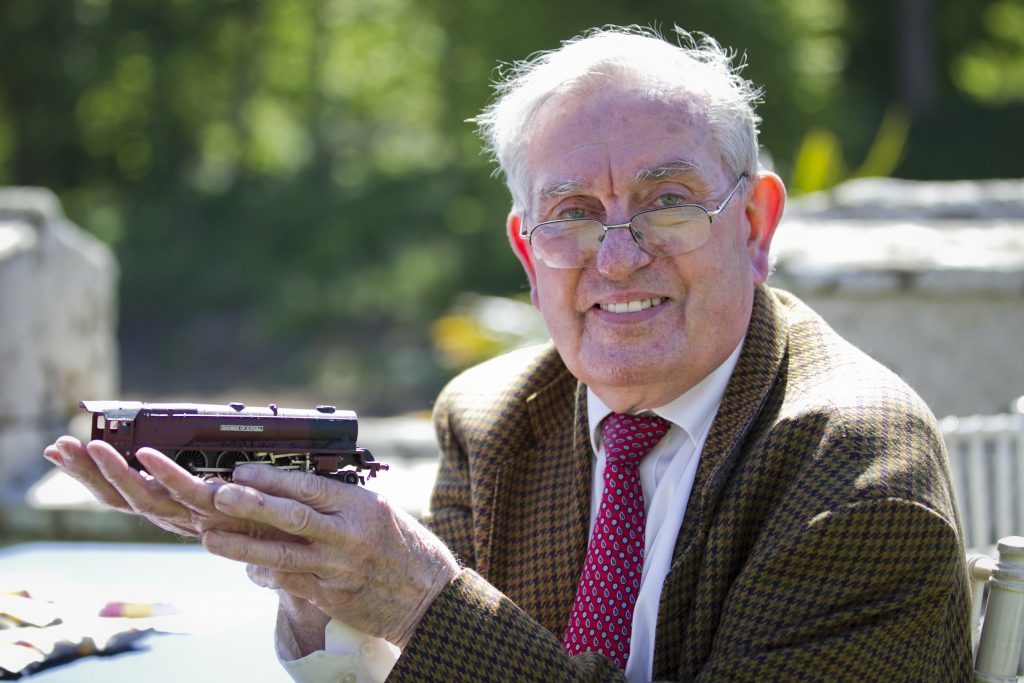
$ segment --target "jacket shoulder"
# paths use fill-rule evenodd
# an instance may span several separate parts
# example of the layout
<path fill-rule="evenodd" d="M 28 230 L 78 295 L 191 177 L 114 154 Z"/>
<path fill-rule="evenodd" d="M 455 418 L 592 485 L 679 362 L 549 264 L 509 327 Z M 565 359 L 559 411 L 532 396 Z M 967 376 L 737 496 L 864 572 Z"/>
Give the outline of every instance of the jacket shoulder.
<path fill-rule="evenodd" d="M 925 504 L 956 526 L 957 522 L 943 439 L 937 420 L 920 396 L 898 375 L 838 335 L 817 314 L 791 294 L 776 292 L 789 324 L 788 351 L 766 412 L 761 418 L 761 444 L 770 443 L 775 454 L 798 468 L 789 480 L 797 485 L 816 490 L 816 504 L 838 504 L 877 498 L 898 498 Z"/>
<path fill-rule="evenodd" d="M 524 435 L 529 421 L 530 399 L 540 393 L 548 393 L 550 389 L 567 400 L 572 400 L 576 380 L 566 369 L 553 345 L 549 343 L 513 351 L 482 363 L 463 372 L 450 381 L 440 393 L 434 407 L 434 422 L 443 450 L 452 436 L 471 450 L 473 445 L 492 444 L 497 440 L 506 442 L 517 434 Z"/>
<path fill-rule="evenodd" d="M 773 290 L 788 323 L 787 392 L 794 405 L 824 403 L 846 415 L 856 415 L 877 410 L 884 412 L 906 412 L 920 417 L 926 421 L 933 421 L 932 413 L 923 400 L 901 377 L 880 362 L 839 335 L 813 310 L 792 294 L 779 290 Z"/>
<path fill-rule="evenodd" d="M 492 409 L 505 405 L 524 402 L 532 395 L 549 384 L 569 374 L 553 345 L 548 343 L 515 350 L 496 357 L 465 370 L 450 381 L 438 395 L 435 411 L 440 407 L 457 411 L 487 408 Z"/>

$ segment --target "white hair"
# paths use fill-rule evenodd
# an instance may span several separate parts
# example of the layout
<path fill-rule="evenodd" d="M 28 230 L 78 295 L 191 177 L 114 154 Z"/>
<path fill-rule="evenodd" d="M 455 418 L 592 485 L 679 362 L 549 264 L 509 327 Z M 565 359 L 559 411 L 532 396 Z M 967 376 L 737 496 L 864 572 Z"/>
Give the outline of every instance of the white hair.
<path fill-rule="evenodd" d="M 654 28 L 612 26 L 589 31 L 565 42 L 560 48 L 535 54 L 524 60 L 505 65 L 495 86 L 495 99 L 474 120 L 489 152 L 505 177 L 516 209 L 527 209 L 528 180 L 523 152 L 530 139 L 528 131 L 541 107 L 552 97 L 584 93 L 612 82 L 666 99 L 686 102 L 693 112 L 706 117 L 726 169 L 737 176 L 746 172 L 751 178 L 758 170 L 758 126 L 761 118 L 754 112 L 762 91 L 739 74 L 746 63 L 733 64 L 735 54 L 726 51 L 711 36 L 689 33 L 677 27 L 679 46 L 666 41 Z"/>

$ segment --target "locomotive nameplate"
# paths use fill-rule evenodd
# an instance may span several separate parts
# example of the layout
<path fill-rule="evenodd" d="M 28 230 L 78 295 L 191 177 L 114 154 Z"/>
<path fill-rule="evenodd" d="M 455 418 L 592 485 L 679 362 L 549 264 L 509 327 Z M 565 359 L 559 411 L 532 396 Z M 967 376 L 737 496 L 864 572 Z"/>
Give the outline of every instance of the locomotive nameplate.
<path fill-rule="evenodd" d="M 264 432 L 264 427 L 260 425 L 238 425 L 222 424 L 220 427 L 220 431 L 233 432 Z"/>

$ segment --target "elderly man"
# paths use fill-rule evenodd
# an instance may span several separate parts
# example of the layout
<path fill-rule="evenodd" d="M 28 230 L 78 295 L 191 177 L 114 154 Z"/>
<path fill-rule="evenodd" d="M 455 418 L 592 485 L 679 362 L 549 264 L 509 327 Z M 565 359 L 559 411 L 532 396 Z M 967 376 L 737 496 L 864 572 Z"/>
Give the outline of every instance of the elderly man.
<path fill-rule="evenodd" d="M 674 45 L 648 31 L 610 29 L 594 32 L 518 66 L 478 122 L 506 177 L 514 201 L 506 229 L 554 343 L 497 358 L 455 379 L 438 398 L 434 416 L 443 457 L 426 529 L 366 489 L 254 464 L 238 467 L 233 485 L 200 483 L 154 450 L 138 453 L 151 478 L 134 473 L 107 445 L 62 439 L 46 453 L 111 507 L 137 512 L 178 533 L 200 535 L 210 552 L 247 562 L 252 581 L 279 590 L 278 652 L 297 680 L 336 680 L 341 672 L 397 680 L 866 680 L 965 680 L 969 675 L 968 598 L 961 537 L 940 434 L 926 406 L 898 378 L 846 343 L 794 296 L 767 287 L 770 245 L 784 205 L 784 185 L 758 164 L 756 91 L 734 71 L 727 55 L 710 39 Z"/>

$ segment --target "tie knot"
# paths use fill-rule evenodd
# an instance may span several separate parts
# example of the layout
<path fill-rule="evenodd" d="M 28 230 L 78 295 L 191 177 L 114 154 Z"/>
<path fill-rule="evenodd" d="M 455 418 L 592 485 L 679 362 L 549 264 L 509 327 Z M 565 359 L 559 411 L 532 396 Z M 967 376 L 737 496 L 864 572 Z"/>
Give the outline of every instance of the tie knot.
<path fill-rule="evenodd" d="M 608 465 L 628 464 L 637 465 L 650 452 L 667 432 L 671 423 L 656 415 L 635 415 L 619 413 L 611 413 L 602 423 L 602 437 Z"/>

